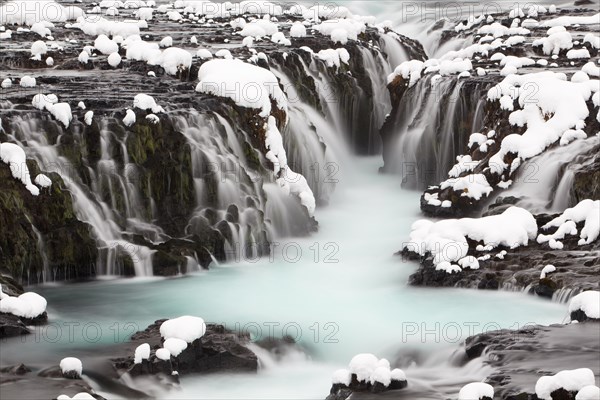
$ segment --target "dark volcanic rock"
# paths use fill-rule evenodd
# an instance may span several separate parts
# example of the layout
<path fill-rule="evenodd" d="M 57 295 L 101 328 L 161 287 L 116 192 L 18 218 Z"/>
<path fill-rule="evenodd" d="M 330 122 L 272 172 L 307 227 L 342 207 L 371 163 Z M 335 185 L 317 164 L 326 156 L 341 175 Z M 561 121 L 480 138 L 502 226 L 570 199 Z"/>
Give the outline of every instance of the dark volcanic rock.
<path fill-rule="evenodd" d="M 477 243 L 469 240 L 470 254 L 478 258 L 489 254 L 489 259 L 479 261 L 480 268 L 476 270 L 468 269 L 452 273 L 436 270 L 431 254 L 421 257 L 405 249 L 399 253 L 403 257 L 420 263 L 419 269 L 409 277 L 410 285 L 437 287 L 457 287 L 487 289 L 523 290 L 527 288 L 529 292 L 543 297 L 552 298 L 557 295 L 562 302 L 571 296 L 586 290 L 598 290 L 598 276 L 600 276 L 600 240 L 587 245 L 578 246 L 579 235 L 568 236 L 563 240 L 564 248 L 560 250 L 551 249 L 546 245 L 532 241 L 526 246 L 514 249 L 499 247 L 490 252 L 480 252 L 475 250 Z M 555 216 L 542 214 L 535 216 L 539 228 Z M 541 279 L 540 272 L 548 264 L 555 265 L 556 271 Z M 499 256 L 502 251 L 507 252 Z M 582 230 L 580 225 L 578 231 Z"/>
<path fill-rule="evenodd" d="M 158 359 L 153 352 L 162 347 L 163 340 L 160 334 L 160 325 L 166 320 L 158 320 L 143 331 L 138 332 L 132 336 L 131 341 L 126 348 L 129 356 L 113 359 L 114 365 L 119 371 L 126 372 L 134 376 L 163 373 L 169 375 L 175 370 L 180 374 L 220 372 L 256 372 L 258 368 L 258 361 L 256 355 L 246 347 L 250 340 L 249 335 L 240 335 L 228 330 L 221 325 L 208 325 L 205 335 L 192 343 L 177 357 L 171 357 L 171 361 L 165 361 Z M 148 343 L 153 351 L 149 360 L 145 360 L 140 364 L 134 364 L 133 355 L 136 347 L 144 343 Z"/>
<path fill-rule="evenodd" d="M 30 333 L 30 331 L 20 318 L 11 314 L 4 313 L 0 313 L 0 338 L 4 338 L 8 337 L 17 336 Z"/>
<path fill-rule="evenodd" d="M 541 376 L 553 375 L 562 370 L 581 368 L 590 368 L 598 378 L 600 374 L 600 365 L 597 360 L 600 349 L 600 322 L 587 322 L 577 324 L 542 326 L 533 326 L 517 330 L 504 330 L 488 332 L 467 338 L 465 345 L 467 358 L 472 359 L 482 356 L 487 364 L 491 365 L 496 371 L 485 381 L 495 387 L 496 398 L 506 400 L 537 400 L 534 388 L 537 381 Z M 553 399 L 574 400 L 574 394 L 561 393 L 567 397 L 560 397 L 560 393 L 553 392 Z"/>

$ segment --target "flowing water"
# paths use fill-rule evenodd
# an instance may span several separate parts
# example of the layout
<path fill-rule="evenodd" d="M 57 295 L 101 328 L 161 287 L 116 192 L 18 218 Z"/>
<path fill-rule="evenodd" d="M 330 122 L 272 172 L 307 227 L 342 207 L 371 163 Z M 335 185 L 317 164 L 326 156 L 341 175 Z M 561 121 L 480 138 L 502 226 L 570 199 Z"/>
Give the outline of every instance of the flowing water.
<path fill-rule="evenodd" d="M 85 365 L 92 349 L 97 353 L 102 346 L 124 341 L 127 336 L 157 319 L 189 314 L 201 316 L 210 322 L 223 323 L 229 328 L 250 332 L 257 340 L 287 334 L 297 339 L 300 348 L 276 360 L 269 354 L 258 353 L 263 367 L 257 375 L 223 375 L 183 378 L 181 392 L 171 393 L 172 398 L 286 398 L 299 399 L 322 398 L 328 393 L 332 371 L 345 366 L 353 355 L 360 352 L 372 352 L 403 366 L 415 391 L 435 397 L 455 393 L 465 382 L 482 379 L 490 372 L 476 360 L 460 368 L 452 354 L 462 339 L 476 332 L 524 325 L 528 323 L 558 323 L 566 316 L 566 306 L 522 294 L 452 289 L 429 289 L 408 287 L 405 282 L 417 266 L 392 254 L 400 248 L 412 222 L 418 217 L 418 193 L 401 190 L 393 177 L 377 174 L 380 158 L 351 158 L 351 163 L 342 166 L 338 188 L 331 199 L 334 206 L 322 208 L 317 214 L 321 230 L 310 238 L 281 240 L 269 258 L 245 259 L 213 267 L 211 271 L 172 279 L 145 278 L 108 280 L 78 284 L 40 286 L 35 289 L 48 299 L 51 325 L 3 347 L 2 364 L 21 362 L 35 364 L 57 361 L 66 356 L 79 356 Z M 67 334 L 70 323 L 77 323 L 71 335 Z"/>
<path fill-rule="evenodd" d="M 330 205 L 317 208 L 319 232 L 306 238 L 296 239 L 288 228 L 293 217 L 288 199 L 272 184 L 265 184 L 265 212 L 272 222 L 272 256 L 260 258 L 242 253 L 222 264 L 212 263 L 211 270 L 168 279 L 139 278 L 148 274 L 151 250 L 120 241 L 123 228 L 114 225 L 110 204 L 91 199 L 78 181 L 65 178 L 76 199 L 78 211 L 85 210 L 84 220 L 91 222 L 102 240 L 138 255 L 138 279 L 106 279 L 80 284 L 48 284 L 31 289 L 47 297 L 50 326 L 36 328 L 35 334 L 9 340 L 3 345 L 1 365 L 24 363 L 30 365 L 56 364 L 65 356 L 81 357 L 85 368 L 87 359 L 102 354 L 103 347 L 126 341 L 128 336 L 158 319 L 189 315 L 202 316 L 207 322 L 222 323 L 231 329 L 250 332 L 255 340 L 291 335 L 299 344 L 279 358 L 253 345 L 262 365 L 258 374 L 195 376 L 182 378 L 181 392 L 163 393 L 160 398 L 261 399 L 310 399 L 326 397 L 330 387 L 330 373 L 346 366 L 353 355 L 370 351 L 404 369 L 411 386 L 397 395 L 401 398 L 440 399 L 455 396 L 462 384 L 484 379 L 491 371 L 477 359 L 463 366 L 460 362 L 460 342 L 474 333 L 502 328 L 515 328 L 534 323 L 545 324 L 561 322 L 567 314 L 566 305 L 537 299 L 526 294 L 437 288 L 431 289 L 408 287 L 406 281 L 417 265 L 395 255 L 419 214 L 419 193 L 401 189 L 397 177 L 377 174 L 382 157 L 362 158 L 351 156 L 339 134 L 344 128 L 339 104 L 323 101 L 325 118 L 301 102 L 290 104 L 290 123 L 284 135 L 290 163 L 306 176 L 315 162 L 322 172 L 308 179 L 321 203 Z M 201 168 L 204 158 L 227 162 L 239 155 L 240 147 L 230 136 L 231 128 L 224 120 L 192 116 L 178 120 L 192 149 L 197 202 L 200 207 L 203 189 Z M 412 17 L 405 25 L 396 2 L 353 1 L 346 5 L 355 12 L 390 17 L 401 32 L 423 39 L 429 55 L 441 53 L 435 35 Z M 379 104 L 370 124 L 378 127 L 389 110 L 384 76 L 406 56 L 394 49 L 388 69 L 377 55 L 363 53 Z M 423 91 L 412 108 L 407 105 L 406 148 L 415 154 L 422 139 L 433 141 L 434 124 L 416 121 L 417 107 L 436 102 Z M 110 189 L 122 192 L 128 206 L 123 212 L 128 230 L 157 229 L 144 223 L 144 216 L 137 214 L 137 198 L 119 171 L 109 183 Z M 37 131 L 24 119 L 22 133 L 36 159 L 63 161 L 41 135 L 28 134 Z M 239 188 L 224 184 L 218 188 L 224 207 L 241 199 Z M 202 131 L 212 124 L 221 125 L 227 133 L 215 143 L 208 140 Z M 451 157 L 432 152 L 430 159 L 440 165 L 451 163 Z M 223 161 L 201 151 L 208 146 L 216 146 L 215 154 L 226 154 Z M 121 145 L 103 131 L 103 145 Z M 459 41 L 446 44 L 445 51 L 460 45 Z M 453 113 L 447 112 L 449 120 L 438 119 L 451 125 Z M 106 157 L 105 170 L 115 170 Z M 385 42 L 382 48 L 393 48 L 393 42 Z M 287 77 L 275 70 L 282 83 Z M 322 139 L 327 151 L 319 151 Z M 158 230 L 154 233 L 158 242 L 162 233 Z M 109 259 L 98 264 L 115 265 Z M 316 80 L 326 79 L 313 71 Z M 313 128 L 318 134 L 305 135 Z M 100 391 L 108 399 L 114 395 Z M 471 125 L 479 123 L 476 114 Z M 107 269 L 104 274 L 118 273 Z"/>

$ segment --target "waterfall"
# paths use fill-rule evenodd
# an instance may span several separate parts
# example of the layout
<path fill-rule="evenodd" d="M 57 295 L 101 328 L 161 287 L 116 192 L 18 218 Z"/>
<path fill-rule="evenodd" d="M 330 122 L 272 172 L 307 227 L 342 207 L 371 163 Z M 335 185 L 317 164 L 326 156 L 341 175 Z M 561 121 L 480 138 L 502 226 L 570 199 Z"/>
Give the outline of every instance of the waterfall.
<path fill-rule="evenodd" d="M 404 94 L 392 118 L 383 130 L 385 148 L 384 152 L 385 170 L 399 174 L 405 187 L 423 189 L 429 185 L 437 183 L 447 178 L 447 173 L 455 162 L 455 157 L 465 151 L 468 138 L 470 134 L 482 128 L 484 115 L 483 110 L 486 100 L 484 95 L 490 83 L 483 81 L 470 82 L 448 78 L 442 78 L 432 83 L 432 76 L 428 75 L 421 79 Z"/>
<path fill-rule="evenodd" d="M 519 199 L 517 205 L 536 213 L 561 212 L 575 203 L 571 196 L 575 171 L 585 159 L 584 155 L 600 142 L 599 137 L 593 137 L 583 140 L 577 140 L 565 146 L 558 146 L 526 161 L 520 168 L 513 184 L 509 189 L 500 194 L 504 197 L 513 196 Z"/>

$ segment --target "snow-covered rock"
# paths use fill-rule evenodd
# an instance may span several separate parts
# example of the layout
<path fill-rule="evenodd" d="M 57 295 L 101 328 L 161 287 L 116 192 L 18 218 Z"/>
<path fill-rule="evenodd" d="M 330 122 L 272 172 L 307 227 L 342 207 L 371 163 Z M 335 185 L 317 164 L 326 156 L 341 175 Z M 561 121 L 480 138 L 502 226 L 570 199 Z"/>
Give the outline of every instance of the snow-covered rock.
<path fill-rule="evenodd" d="M 52 183 L 51 179 L 45 175 L 43 174 L 38 174 L 34 180 L 34 183 L 40 187 L 45 188 L 51 187 Z"/>
<path fill-rule="evenodd" d="M 261 110 L 260 115 L 266 118 L 271 112 L 271 100 L 274 100 L 280 109 L 287 110 L 287 100 L 279 85 L 278 81 L 273 73 L 263 68 L 237 60 L 229 60 L 215 59 L 204 63 L 200 68 L 198 77 L 200 81 L 196 88 L 196 92 L 211 94 L 217 96 L 230 98 L 239 106 Z"/>
<path fill-rule="evenodd" d="M 574 313 L 578 311 L 582 312 L 590 319 L 600 319 L 600 291 L 585 291 L 577 295 L 572 298 L 569 304 L 569 313 Z"/>
<path fill-rule="evenodd" d="M 26 155 L 22 148 L 18 145 L 11 143 L 0 143 L 0 160 L 9 165 L 13 177 L 21 181 L 32 195 L 37 196 L 39 195 L 39 188 L 34 185 L 31 181 L 29 170 L 26 163 Z"/>
<path fill-rule="evenodd" d="M 188 343 L 191 343 L 200 338 L 206 333 L 206 324 L 202 318 L 190 316 L 183 316 L 177 318 L 168 320 L 162 323 L 160 329 L 161 336 L 165 339 L 173 338 L 180 339 Z"/>
<path fill-rule="evenodd" d="M 171 356 L 171 354 L 169 350 L 165 348 L 161 348 L 156 350 L 156 357 L 161 360 L 166 361 L 170 360 Z"/>
<path fill-rule="evenodd" d="M 484 398 L 489 398 L 490 400 L 494 398 L 494 388 L 490 385 L 486 383 L 478 382 L 473 382 L 475 383 L 470 383 L 462 387 L 459 393 L 458 400 L 480 400 Z"/>
<path fill-rule="evenodd" d="M 561 371 L 552 376 L 546 376 L 539 378 L 535 386 L 535 390 L 536 394 L 540 400 L 552 400 L 551 393 L 559 389 L 563 389 L 570 392 L 577 392 L 586 386 L 595 385 L 595 377 L 593 371 L 588 368 L 582 368 L 578 369 Z"/>
<path fill-rule="evenodd" d="M 76 379 L 81 377 L 83 368 L 82 367 L 82 362 L 78 358 L 72 357 L 66 357 L 60 361 L 60 365 L 59 365 L 63 375 L 64 376 L 71 379 Z"/>
<path fill-rule="evenodd" d="M 580 389 L 575 398 L 575 400 L 595 400 L 600 399 L 600 388 L 594 385 L 589 385 Z"/>
<path fill-rule="evenodd" d="M 545 279 L 547 275 L 556 271 L 556 267 L 553 265 L 547 264 L 542 270 L 540 274 L 540 279 Z"/>
<path fill-rule="evenodd" d="M 163 344 L 163 347 L 169 351 L 171 355 L 175 357 L 179 356 L 180 353 L 187 348 L 187 342 L 184 340 L 178 338 L 173 337 L 166 339 Z"/>
<path fill-rule="evenodd" d="M 139 94 L 134 97 L 133 107 L 143 110 L 150 110 L 154 113 L 163 113 L 166 111 L 162 107 L 158 105 L 153 97 L 146 94 Z"/>
<path fill-rule="evenodd" d="M 143 343 L 136 348 L 134 355 L 134 363 L 136 364 L 140 364 L 144 360 L 148 360 L 150 357 L 151 349 L 149 344 L 147 343 Z"/>
<path fill-rule="evenodd" d="M 501 245 L 511 248 L 515 248 L 526 244 L 537 236 L 537 225 L 534 217 L 529 211 L 516 207 L 510 207 L 501 214 L 478 218 L 468 218 L 444 220 L 435 222 L 428 220 L 419 220 L 412 224 L 409 242 L 404 245 L 405 249 L 423 256 L 430 252 L 433 256 L 434 265 L 444 263 L 440 268 L 446 269 L 451 266 L 453 272 L 458 267 L 455 263 L 467 256 L 469 249 L 467 238 L 477 241 L 481 241 L 486 246 L 493 248 Z M 494 226 L 493 230 L 488 228 Z"/>
<path fill-rule="evenodd" d="M 107 60 L 109 65 L 114 68 L 118 67 L 120 65 L 121 61 L 121 56 L 119 55 L 120 54 L 116 52 L 111 54 L 110 55 Z"/>

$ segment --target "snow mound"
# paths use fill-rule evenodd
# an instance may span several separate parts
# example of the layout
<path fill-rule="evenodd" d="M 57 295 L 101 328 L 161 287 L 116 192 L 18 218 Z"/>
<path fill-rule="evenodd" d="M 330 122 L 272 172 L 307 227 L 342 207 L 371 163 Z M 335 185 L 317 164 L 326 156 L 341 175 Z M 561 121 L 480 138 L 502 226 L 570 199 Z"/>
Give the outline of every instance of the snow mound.
<path fill-rule="evenodd" d="M 277 78 L 272 72 L 260 67 L 237 60 L 218 59 L 209 61 L 201 65 L 199 72 L 199 82 L 195 91 L 232 99 L 236 104 L 243 107 L 261 109 L 260 116 L 267 117 L 271 112 L 271 100 L 275 101 L 279 108 L 287 111 L 287 99 L 279 86 Z"/>
<path fill-rule="evenodd" d="M 539 378 L 535 386 L 536 395 L 542 400 L 551 400 L 551 393 L 561 388 L 567 391 L 576 392 L 587 386 L 595 385 L 595 377 L 593 371 L 587 368 L 582 368 L 578 369 L 561 371 L 552 376 L 546 376 Z"/>
<path fill-rule="evenodd" d="M 346 369 L 339 369 L 334 372 L 332 376 L 332 382 L 334 385 L 337 384 L 342 384 L 348 386 L 350 385 L 352 377 L 352 375 L 350 371 Z"/>
<path fill-rule="evenodd" d="M 38 317 L 46 311 L 47 303 L 46 299 L 34 292 L 26 292 L 17 297 L 10 296 L 3 294 L 2 298 L 0 301 L 0 312 L 9 313 L 21 317 L 30 319 Z"/>
<path fill-rule="evenodd" d="M 171 354 L 168 349 L 163 348 L 159 348 L 161 349 L 157 349 L 155 354 L 158 359 L 166 361 L 170 360 L 171 356 Z"/>
<path fill-rule="evenodd" d="M 164 341 L 163 347 L 169 351 L 171 355 L 175 357 L 179 356 L 180 353 L 187 348 L 187 342 L 184 340 L 177 338 L 169 338 Z"/>
<path fill-rule="evenodd" d="M 141 360 L 145 360 L 149 359 L 151 350 L 149 343 L 145 343 L 140 345 L 136 348 L 134 355 L 134 362 L 135 364 L 139 364 L 143 361 Z"/>
<path fill-rule="evenodd" d="M 153 97 L 149 95 L 145 94 L 139 94 L 134 97 L 133 107 L 143 110 L 150 110 L 154 113 L 163 113 L 166 111 L 162 107 L 158 105 Z"/>
<path fill-rule="evenodd" d="M 349 364 L 348 369 L 342 369 L 335 371 L 332 377 L 332 382 L 334 385 L 339 384 L 347 386 L 351 385 L 354 375 L 357 381 L 373 385 L 378 384 L 388 387 L 394 381 L 406 381 L 406 377 L 403 371 L 399 369 L 391 369 L 389 361 L 385 359 L 378 359 L 375 355 L 368 353 L 363 353 L 353 357 Z"/>
<path fill-rule="evenodd" d="M 547 265 L 546 265 L 542 270 L 540 274 L 540 279 L 544 279 L 549 274 L 556 271 L 556 267 L 553 265 L 549 265 L 551 264 Z"/>
<path fill-rule="evenodd" d="M 188 343 L 191 343 L 200 338 L 206 333 L 206 324 L 202 318 L 190 316 L 183 316 L 178 318 L 168 320 L 162 323 L 160 330 L 161 336 L 166 339 L 173 338 L 181 339 Z"/>
<path fill-rule="evenodd" d="M 95 397 L 94 397 L 90 394 L 86 392 L 82 392 L 75 394 L 72 398 L 67 395 L 62 394 L 57 397 L 57 400 L 95 400 Z"/>
<path fill-rule="evenodd" d="M 458 400 L 479 400 L 485 397 L 494 398 L 494 388 L 490 385 L 485 383 L 479 382 L 473 382 L 475 383 L 470 383 L 462 387 L 459 393 Z"/>
<path fill-rule="evenodd" d="M 117 53 L 119 50 L 119 46 L 117 43 L 110 39 L 106 35 L 102 34 L 97 37 L 94 43 L 94 47 L 100 52 L 105 55 L 109 55 L 113 53 Z"/>
<path fill-rule="evenodd" d="M 388 84 L 394 81 L 397 76 L 401 76 L 405 79 L 409 79 L 408 86 L 410 87 L 414 85 L 421 77 L 421 73 L 424 67 L 424 62 L 417 60 L 409 60 L 411 61 L 406 61 L 397 66 L 393 73 L 388 76 Z"/>
<path fill-rule="evenodd" d="M 148 62 L 151 65 L 159 65 L 164 68 L 166 73 L 170 75 L 175 75 L 179 72 L 185 70 L 189 70 L 192 64 L 192 54 L 186 50 L 174 47 L 170 47 L 162 52 L 160 56 Z"/>
<path fill-rule="evenodd" d="M 66 357 L 60 361 L 60 365 L 59 365 L 63 374 L 69 373 L 70 372 L 74 372 L 78 375 L 81 376 L 82 372 L 82 363 L 78 358 L 70 357 Z"/>
<path fill-rule="evenodd" d="M 10 25 L 14 24 L 31 26 L 44 21 L 51 22 L 63 22 L 76 19 L 85 15 L 81 8 L 72 6 L 65 7 L 52 0 L 36 0 L 34 7 L 31 0 L 14 0 L 6 3 L 0 6 L 0 25 Z"/>
<path fill-rule="evenodd" d="M 504 96 L 509 96 L 516 101 L 520 108 L 512 112 L 509 116 L 509 123 L 513 126 L 528 127 L 522 135 L 512 134 L 505 137 L 502 142 L 500 150 L 490 159 L 489 164 L 492 172 L 500 174 L 509 166 L 504 162 L 504 157 L 509 153 L 515 153 L 523 160 L 536 156 L 542 152 L 549 146 L 557 142 L 566 131 L 579 125 L 581 121 L 586 119 L 589 113 L 586 101 L 591 97 L 593 86 L 591 82 L 568 82 L 564 73 L 544 72 L 521 75 L 509 75 L 501 82 L 488 91 L 488 100 L 492 101 L 499 100 Z"/>
<path fill-rule="evenodd" d="M 580 389 L 575 398 L 575 400 L 596 400 L 600 399 L 600 388 L 594 385 L 589 385 Z"/>
<path fill-rule="evenodd" d="M 580 310 L 584 312 L 588 318 L 595 319 L 600 319 L 600 291 L 585 291 L 577 295 L 572 298 L 569 304 L 569 313 L 571 313 Z"/>
<path fill-rule="evenodd" d="M 45 175 L 43 174 L 38 174 L 34 180 L 34 183 L 39 186 L 45 188 L 51 187 L 52 183 L 51 179 Z"/>
<path fill-rule="evenodd" d="M 343 48 L 336 49 L 325 49 L 320 51 L 316 55 L 318 58 L 324 61 L 328 67 L 335 67 L 339 68 L 342 63 L 348 64 L 350 56 L 347 50 Z"/>
<path fill-rule="evenodd" d="M 21 147 L 12 143 L 0 143 L 0 160 L 9 165 L 13 177 L 21 181 L 32 195 L 37 196 L 39 195 L 39 189 L 31 181 L 29 170 L 26 163 L 26 157 L 25 153 Z"/>
<path fill-rule="evenodd" d="M 548 229 L 552 227 L 558 227 L 557 232 L 551 236 L 556 239 L 562 239 L 564 236 L 563 231 L 573 235 L 577 234 L 577 230 L 573 231 L 575 223 L 585 222 L 580 234 L 580 239 L 578 243 L 580 245 L 588 244 L 596 240 L 600 235 L 600 200 L 584 199 L 574 207 L 566 209 L 563 213 L 543 226 L 543 229 Z M 537 240 L 544 242 L 548 236 L 540 235 Z"/>
<path fill-rule="evenodd" d="M 449 219 L 435 222 L 428 220 L 419 220 L 412 224 L 409 242 L 404 245 L 405 249 L 423 256 L 430 252 L 434 257 L 433 261 L 436 267 L 441 264 L 440 269 L 455 271 L 460 268 L 455 263 L 468 256 L 469 247 L 467 238 L 476 241 L 480 241 L 491 250 L 500 245 L 512 248 L 528 245 L 529 240 L 535 239 L 537 232 L 537 225 L 534 217 L 529 211 L 516 207 L 511 207 L 501 214 L 478 218 Z M 491 225 L 494 229 L 490 230 Z"/>

